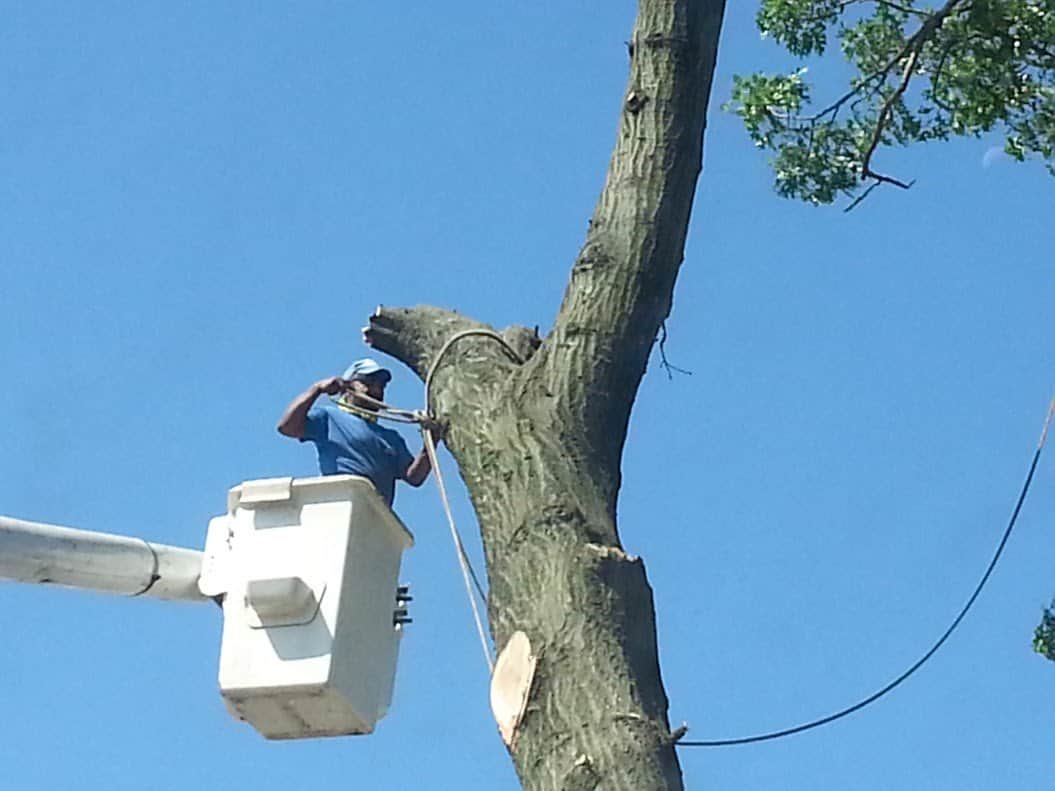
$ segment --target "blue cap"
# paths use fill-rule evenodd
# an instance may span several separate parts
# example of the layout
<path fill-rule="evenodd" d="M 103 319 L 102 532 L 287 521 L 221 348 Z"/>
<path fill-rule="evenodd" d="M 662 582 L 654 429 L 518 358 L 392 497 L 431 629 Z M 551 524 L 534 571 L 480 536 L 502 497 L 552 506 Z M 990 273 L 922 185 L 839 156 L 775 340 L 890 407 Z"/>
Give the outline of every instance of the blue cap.
<path fill-rule="evenodd" d="M 386 383 L 391 380 L 391 375 L 390 371 L 380 365 L 374 360 L 370 358 L 363 358 L 352 363 L 345 371 L 342 378 L 348 380 L 374 378 L 379 379 Z"/>

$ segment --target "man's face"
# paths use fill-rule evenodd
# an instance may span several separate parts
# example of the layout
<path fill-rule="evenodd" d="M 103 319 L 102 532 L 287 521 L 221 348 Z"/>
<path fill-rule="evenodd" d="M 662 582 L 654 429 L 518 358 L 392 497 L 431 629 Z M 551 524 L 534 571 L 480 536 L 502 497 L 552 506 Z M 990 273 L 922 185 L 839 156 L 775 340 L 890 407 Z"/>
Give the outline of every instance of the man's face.
<path fill-rule="evenodd" d="M 351 380 L 351 389 L 353 394 L 361 395 L 365 395 L 377 401 L 382 401 L 384 397 L 385 389 L 387 383 L 383 377 L 368 376 Z"/>

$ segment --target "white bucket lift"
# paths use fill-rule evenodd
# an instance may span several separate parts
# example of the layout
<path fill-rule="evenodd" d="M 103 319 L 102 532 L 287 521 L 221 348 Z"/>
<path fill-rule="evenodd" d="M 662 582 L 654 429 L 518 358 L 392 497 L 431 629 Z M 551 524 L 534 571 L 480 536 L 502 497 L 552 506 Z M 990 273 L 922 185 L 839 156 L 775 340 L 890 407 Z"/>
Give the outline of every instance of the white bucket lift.
<path fill-rule="evenodd" d="M 402 553 L 414 539 L 365 478 L 343 475 L 301 479 L 281 478 L 245 482 L 229 491 L 227 514 L 210 520 L 204 553 L 127 538 L 0 517 L 0 576 L 27 582 L 48 582 L 120 593 L 202 601 L 222 596 L 224 617 L 219 676 L 220 691 L 229 709 L 269 739 L 286 739 L 370 733 L 387 710 L 392 693 L 398 647 L 410 597 L 397 581 Z"/>
<path fill-rule="evenodd" d="M 246 482 L 230 491 L 227 514 L 210 521 L 199 588 L 208 596 L 223 594 L 224 621 L 219 674 L 220 690 L 231 711 L 269 738 L 280 739 L 371 732 L 390 704 L 399 639 L 406 614 L 407 592 L 398 590 L 398 576 L 402 552 L 413 544 L 412 535 L 381 499 L 367 479 L 346 475 L 302 479 L 282 478 Z"/>

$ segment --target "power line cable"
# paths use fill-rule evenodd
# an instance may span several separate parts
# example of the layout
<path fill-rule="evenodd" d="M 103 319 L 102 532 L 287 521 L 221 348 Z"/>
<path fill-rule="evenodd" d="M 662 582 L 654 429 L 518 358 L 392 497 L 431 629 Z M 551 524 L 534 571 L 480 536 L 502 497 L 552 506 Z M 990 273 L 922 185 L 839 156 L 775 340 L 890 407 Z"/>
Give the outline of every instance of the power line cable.
<path fill-rule="evenodd" d="M 987 583 L 1008 542 L 1030 487 L 1055 410 L 1055 398 L 1053 398 L 1046 416 L 1034 455 L 1008 524 L 988 566 L 968 600 L 949 627 L 925 654 L 904 672 L 872 695 L 854 704 L 827 716 L 785 729 L 745 737 L 711 740 L 676 740 L 675 747 L 720 747 L 741 745 L 778 739 L 816 728 L 843 718 L 864 708 L 892 691 L 917 671 L 940 649 L 966 616 Z M 431 419 L 431 381 L 440 361 L 454 344 L 463 338 L 475 335 L 489 337 L 498 341 L 517 364 L 522 362 L 503 337 L 490 330 L 471 329 L 454 334 L 443 346 L 430 366 L 425 379 L 426 410 L 415 412 L 399 409 L 363 396 L 364 400 L 373 402 L 382 418 L 402 422 L 422 424 L 422 432 L 432 465 L 435 469 L 471 605 L 478 632 L 489 667 L 493 669 L 493 662 L 470 583 L 474 584 L 481 599 L 486 603 L 486 595 L 465 550 L 446 501 L 446 493 L 440 475 L 436 450 L 431 437 L 424 424 Z"/>
<path fill-rule="evenodd" d="M 937 652 L 958 626 L 971 608 L 989 579 L 1004 549 L 1014 527 L 1032 481 L 1055 409 L 1055 399 L 1053 399 L 1043 426 L 1042 432 L 1027 475 L 1010 519 L 992 559 L 976 588 L 958 615 L 940 638 L 921 658 L 898 677 L 870 696 L 850 706 L 832 714 L 797 726 L 752 736 L 728 739 L 679 741 L 675 743 L 677 747 L 721 747 L 747 744 L 777 739 L 806 731 L 838 720 L 866 707 L 893 690 L 912 675 Z"/>

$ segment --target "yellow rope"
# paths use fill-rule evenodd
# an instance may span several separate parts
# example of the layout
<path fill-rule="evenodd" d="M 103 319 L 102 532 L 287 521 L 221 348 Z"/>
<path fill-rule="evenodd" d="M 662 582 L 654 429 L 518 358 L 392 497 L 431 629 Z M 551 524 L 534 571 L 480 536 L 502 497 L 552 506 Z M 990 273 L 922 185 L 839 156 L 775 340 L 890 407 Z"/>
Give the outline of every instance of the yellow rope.
<path fill-rule="evenodd" d="M 379 415 L 355 404 L 351 403 L 346 400 L 344 395 L 333 400 L 342 411 L 359 416 L 365 420 L 376 423 L 379 419 Z"/>

